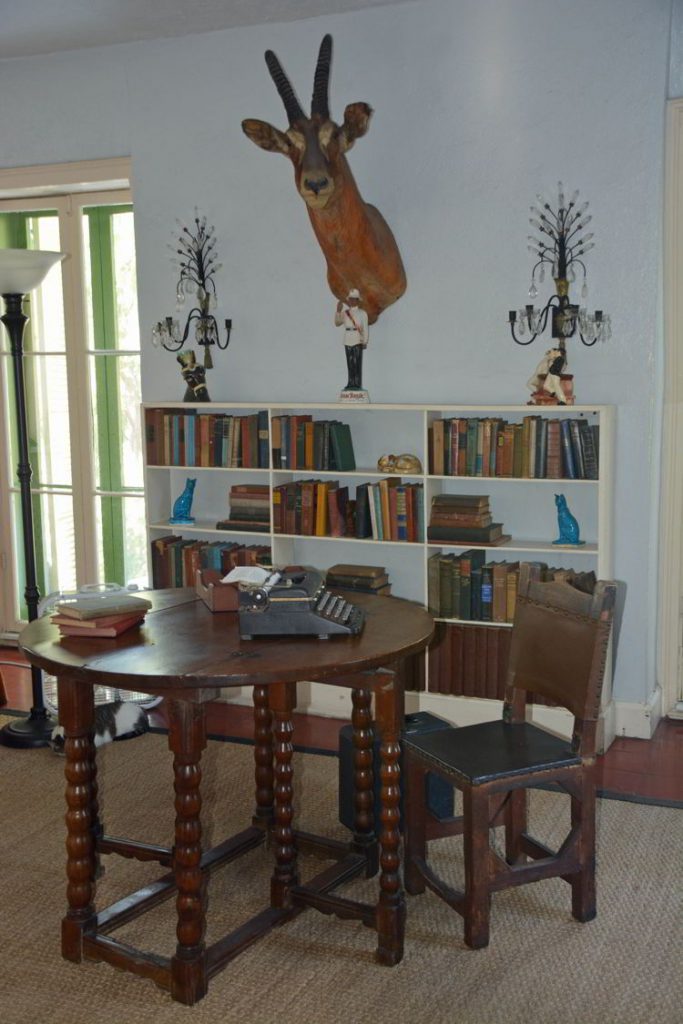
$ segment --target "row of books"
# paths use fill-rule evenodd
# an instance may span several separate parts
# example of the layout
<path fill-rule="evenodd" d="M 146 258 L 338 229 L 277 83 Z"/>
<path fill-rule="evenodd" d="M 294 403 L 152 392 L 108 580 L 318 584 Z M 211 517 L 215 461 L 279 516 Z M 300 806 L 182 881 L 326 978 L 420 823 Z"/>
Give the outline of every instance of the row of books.
<path fill-rule="evenodd" d="M 502 700 L 504 695 L 512 630 L 504 626 L 497 626 L 495 624 L 483 626 L 473 624 L 439 623 L 434 640 L 430 645 L 428 654 L 429 692 Z M 543 563 L 538 563 L 544 580 L 570 580 L 577 589 L 592 594 L 596 583 L 594 571 L 578 572 L 572 569 L 550 567 Z M 508 566 L 507 580 L 510 587 L 514 586 L 516 596 L 517 568 L 514 563 Z M 533 695 L 534 703 L 551 704 L 549 700 Z"/>
<path fill-rule="evenodd" d="M 498 623 L 513 623 L 519 582 L 519 562 L 487 561 L 485 551 L 474 548 L 460 554 L 437 552 L 428 559 L 428 607 L 437 618 Z M 542 581 L 556 580 L 569 581 L 578 589 L 591 594 L 597 581 L 594 571 L 578 572 L 572 568 L 553 567 L 537 561 Z"/>
<path fill-rule="evenodd" d="M 431 474 L 441 476 L 571 479 L 597 480 L 599 476 L 599 426 L 581 418 L 551 418 L 529 414 L 519 423 L 510 423 L 498 417 L 435 419 L 429 427 L 429 469 Z"/>
<path fill-rule="evenodd" d="M 400 477 L 389 477 L 374 483 L 362 483 L 356 486 L 355 498 L 350 498 L 349 486 L 340 486 L 339 480 L 301 480 L 277 486 L 273 489 L 273 529 L 276 534 L 297 534 L 307 536 L 351 536 L 362 539 L 401 541 L 420 541 L 424 534 L 424 512 L 423 485 L 414 483 L 404 484 Z"/>
<path fill-rule="evenodd" d="M 270 532 L 270 511 L 271 505 L 269 485 L 244 484 L 231 486 L 229 496 L 229 504 L 230 508 L 228 519 L 220 520 L 216 523 L 216 528 L 222 530 L 232 530 L 238 532 Z"/>
<path fill-rule="evenodd" d="M 253 565 L 272 565 L 271 548 L 267 545 L 245 545 L 234 542 L 193 540 L 172 534 L 156 538 L 151 544 L 153 588 L 158 588 L 195 586 L 196 569 L 213 569 L 225 574 L 236 566 Z"/>
<path fill-rule="evenodd" d="M 429 691 L 438 693 L 501 700 L 504 696 L 512 630 L 505 627 L 440 624 L 428 653 Z"/>
<path fill-rule="evenodd" d="M 460 554 L 438 552 L 428 558 L 428 607 L 436 617 L 489 622 L 509 623 L 513 621 L 519 578 L 519 562 L 487 561 L 486 551 L 478 549 L 470 549 Z"/>
<path fill-rule="evenodd" d="M 272 457 L 274 469 L 301 469 L 309 471 L 330 471 L 348 472 L 356 470 L 356 465 L 350 426 L 337 420 L 314 420 L 310 414 L 276 416 L 272 418 Z"/>
<path fill-rule="evenodd" d="M 510 541 L 510 535 L 503 534 L 503 524 L 493 522 L 488 495 L 441 494 L 433 496 L 427 535 L 429 541 L 447 541 L 459 544 L 476 543 L 495 547 Z"/>
<path fill-rule="evenodd" d="M 145 413 L 145 433 L 147 465 L 164 465 L 235 468 L 269 468 L 269 445 L 268 414 L 266 410 L 243 416 L 160 409 L 148 409 Z"/>

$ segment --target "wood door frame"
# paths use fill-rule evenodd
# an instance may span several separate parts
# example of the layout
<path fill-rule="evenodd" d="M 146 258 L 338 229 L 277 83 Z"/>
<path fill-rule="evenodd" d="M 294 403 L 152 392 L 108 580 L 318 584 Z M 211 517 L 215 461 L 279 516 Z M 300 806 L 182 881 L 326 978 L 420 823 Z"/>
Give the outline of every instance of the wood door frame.
<path fill-rule="evenodd" d="M 658 657 L 657 672 L 662 694 L 662 714 L 683 718 L 683 657 L 683 330 L 683 158 L 683 99 L 668 101 L 667 108 L 664 212 L 664 380 L 661 479 L 658 640 Z"/>

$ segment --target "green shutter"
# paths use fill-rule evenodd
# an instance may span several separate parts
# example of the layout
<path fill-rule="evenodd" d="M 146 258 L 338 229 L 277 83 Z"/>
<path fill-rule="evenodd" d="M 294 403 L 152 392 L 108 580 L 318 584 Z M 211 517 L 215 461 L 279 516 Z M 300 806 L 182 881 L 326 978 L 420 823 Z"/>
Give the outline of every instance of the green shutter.
<path fill-rule="evenodd" d="M 83 210 L 89 221 L 94 349 L 116 349 L 118 340 L 116 317 L 112 224 L 112 218 L 117 213 L 128 211 L 133 207 L 112 206 L 90 208 Z M 94 356 L 95 368 L 95 396 L 98 412 L 97 420 L 98 428 L 96 441 L 98 448 L 100 471 L 99 487 L 105 491 L 119 491 L 123 488 L 120 439 L 121 435 L 117 356 Z M 103 555 L 104 559 L 105 581 L 125 584 L 125 543 L 122 498 L 106 496 L 101 498 Z"/>

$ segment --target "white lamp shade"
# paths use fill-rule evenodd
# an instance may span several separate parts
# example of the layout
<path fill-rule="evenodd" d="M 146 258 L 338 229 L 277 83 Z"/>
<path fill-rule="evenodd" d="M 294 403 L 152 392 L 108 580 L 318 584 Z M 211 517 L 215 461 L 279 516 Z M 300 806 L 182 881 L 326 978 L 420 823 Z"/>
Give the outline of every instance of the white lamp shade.
<path fill-rule="evenodd" d="M 66 257 L 66 253 L 42 250 L 0 249 L 0 295 L 19 294 L 26 294 L 39 286 L 52 266 Z"/>

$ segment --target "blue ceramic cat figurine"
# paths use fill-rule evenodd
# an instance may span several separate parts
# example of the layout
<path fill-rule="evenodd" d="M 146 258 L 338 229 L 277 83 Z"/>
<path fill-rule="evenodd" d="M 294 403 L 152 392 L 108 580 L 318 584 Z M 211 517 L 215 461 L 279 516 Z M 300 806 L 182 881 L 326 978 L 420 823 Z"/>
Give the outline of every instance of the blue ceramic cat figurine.
<path fill-rule="evenodd" d="M 559 536 L 553 543 L 559 545 L 571 545 L 578 546 L 584 543 L 580 538 L 579 524 L 576 518 L 569 510 L 565 496 L 562 494 L 555 494 L 555 501 L 557 512 Z"/>
<path fill-rule="evenodd" d="M 173 505 L 172 515 L 168 522 L 171 524 L 192 524 L 196 520 L 190 515 L 196 481 L 196 478 L 187 478 L 185 488 L 175 501 Z"/>

